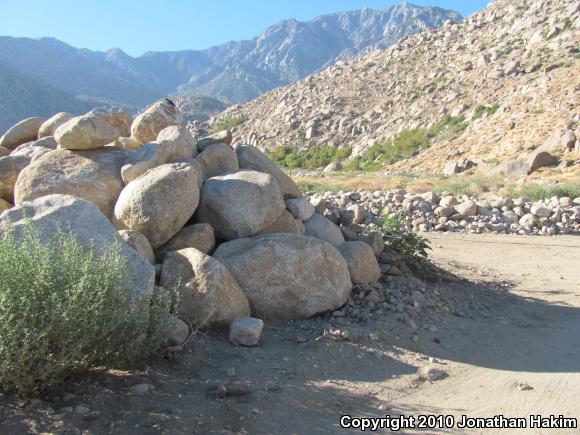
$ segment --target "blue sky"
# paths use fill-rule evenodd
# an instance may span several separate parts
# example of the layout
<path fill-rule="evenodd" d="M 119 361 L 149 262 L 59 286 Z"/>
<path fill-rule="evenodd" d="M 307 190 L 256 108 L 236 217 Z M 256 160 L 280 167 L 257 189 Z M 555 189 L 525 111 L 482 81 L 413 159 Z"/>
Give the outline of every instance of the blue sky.
<path fill-rule="evenodd" d="M 139 55 L 147 51 L 157 51 L 187 49 L 201 49 L 232 40 L 251 39 L 268 26 L 284 19 L 293 18 L 303 21 L 322 14 L 367 7 L 380 10 L 400 1 L 388 0 L 185 0 L 5 0 L 0 0 L 0 35 L 35 37 L 52 36 L 75 46 L 97 50 L 119 47 L 131 55 Z M 466 16 L 485 7 L 489 0 L 416 0 L 409 2 L 421 6 L 432 5 L 455 10 Z"/>

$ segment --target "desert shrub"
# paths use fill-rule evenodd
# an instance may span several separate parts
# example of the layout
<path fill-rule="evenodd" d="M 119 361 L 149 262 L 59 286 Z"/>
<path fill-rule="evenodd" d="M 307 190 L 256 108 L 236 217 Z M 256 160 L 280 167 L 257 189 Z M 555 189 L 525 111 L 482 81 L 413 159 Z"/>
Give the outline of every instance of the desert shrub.
<path fill-rule="evenodd" d="M 382 233 L 384 240 L 390 248 L 400 255 L 407 266 L 415 273 L 424 276 L 432 269 L 432 265 L 428 257 L 428 252 L 431 248 L 428 240 L 407 228 L 404 223 L 404 218 L 399 214 L 392 216 L 384 214 L 379 221 L 377 226 L 377 230 Z"/>
<path fill-rule="evenodd" d="M 337 148 L 325 145 L 313 147 L 304 152 L 300 151 L 294 147 L 288 145 L 269 150 L 266 153 L 270 159 L 280 166 L 289 168 L 314 169 L 325 166 L 333 162 L 339 162 L 347 158 L 351 154 L 351 149 L 347 147 Z"/>
<path fill-rule="evenodd" d="M 475 109 L 473 118 L 478 119 L 482 117 L 485 113 L 492 115 L 496 113 L 499 108 L 499 103 L 496 103 L 491 106 L 478 105 Z"/>
<path fill-rule="evenodd" d="M 215 133 L 226 130 L 231 130 L 246 121 L 246 118 L 242 116 L 243 117 L 234 117 L 219 121 L 214 127 L 213 133 L 214 132 Z"/>
<path fill-rule="evenodd" d="M 575 198 L 580 197 L 580 181 L 573 182 L 560 184 L 537 184 L 535 183 L 525 184 L 520 187 L 513 189 L 509 192 L 509 196 L 514 198 L 521 197 L 525 197 L 532 201 L 536 201 L 542 199 L 548 199 L 554 196 Z"/>
<path fill-rule="evenodd" d="M 59 384 L 72 374 L 94 367 L 127 367 L 152 354 L 166 341 L 169 325 L 160 315 L 161 309 L 151 309 L 152 304 L 168 308 L 170 299 L 167 293 L 156 294 L 154 302 L 146 298 L 136 300 L 124 285 L 132 277 L 125 258 L 121 253 L 119 243 L 113 245 L 99 256 L 81 245 L 70 232 L 58 232 L 42 242 L 39 231 L 27 224 L 21 236 L 16 237 L 13 230 L 9 228 L 0 234 L 0 385 L 3 389 L 26 393 L 42 390 Z"/>

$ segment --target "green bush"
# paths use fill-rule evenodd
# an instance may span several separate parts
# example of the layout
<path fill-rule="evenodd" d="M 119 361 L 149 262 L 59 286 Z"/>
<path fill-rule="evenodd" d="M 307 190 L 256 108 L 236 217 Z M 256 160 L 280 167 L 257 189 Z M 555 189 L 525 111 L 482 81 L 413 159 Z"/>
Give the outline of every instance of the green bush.
<path fill-rule="evenodd" d="M 94 367 L 126 367 L 155 352 L 166 340 L 169 326 L 167 320 L 161 320 L 160 309 L 152 309 L 151 304 L 169 308 L 170 294 L 158 294 L 153 302 L 147 299 L 136 300 L 123 285 L 131 278 L 130 271 L 117 243 L 98 256 L 78 243 L 74 236 L 65 232 L 58 232 L 42 242 L 40 233 L 28 223 L 21 236 L 16 237 L 12 228 L 0 234 L 0 385 L 3 389 L 26 393 L 43 390 L 61 383 L 70 375 Z"/>
<path fill-rule="evenodd" d="M 423 237 L 412 231 L 408 230 L 404 224 L 404 218 L 399 214 L 392 217 L 384 214 L 378 224 L 378 231 L 382 233 L 384 240 L 390 248 L 400 255 L 407 266 L 414 272 L 420 275 L 426 275 L 432 268 L 432 264 L 429 259 L 427 251 L 431 249 L 429 241 Z"/>
<path fill-rule="evenodd" d="M 267 156 L 280 166 L 290 168 L 311 169 L 311 170 L 323 167 L 333 162 L 339 162 L 347 158 L 351 154 L 351 149 L 346 147 L 338 148 L 325 145 L 313 147 L 309 149 L 305 152 L 301 152 L 292 146 L 286 145 L 275 149 L 266 151 Z"/>
<path fill-rule="evenodd" d="M 475 108 L 474 115 L 473 119 L 478 119 L 482 117 L 485 113 L 492 115 L 496 113 L 499 108 L 499 103 L 495 103 L 494 105 L 490 106 L 479 105 Z"/>
<path fill-rule="evenodd" d="M 542 199 L 548 199 L 554 196 L 575 198 L 580 197 L 580 181 L 577 181 L 558 185 L 554 184 L 546 184 L 542 185 L 534 183 L 526 184 L 509 192 L 509 195 L 514 198 L 521 197 L 525 197 L 532 201 L 536 201 Z"/>

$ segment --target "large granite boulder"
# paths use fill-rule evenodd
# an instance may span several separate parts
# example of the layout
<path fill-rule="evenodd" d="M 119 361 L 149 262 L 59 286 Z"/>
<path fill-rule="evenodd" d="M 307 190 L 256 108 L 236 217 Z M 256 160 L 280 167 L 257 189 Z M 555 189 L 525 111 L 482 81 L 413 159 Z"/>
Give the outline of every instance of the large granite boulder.
<path fill-rule="evenodd" d="M 183 122 L 183 117 L 176 105 L 170 99 L 163 99 L 150 106 L 142 113 L 136 117 L 131 126 L 131 137 L 139 143 L 143 144 L 155 141 L 158 135 L 164 128 L 175 125 L 181 125 Z"/>
<path fill-rule="evenodd" d="M 74 117 L 75 116 L 71 114 L 66 112 L 61 112 L 56 114 L 42 123 L 38 131 L 38 139 L 50 136 L 54 136 L 54 134 L 59 127 Z"/>
<path fill-rule="evenodd" d="M 75 152 L 63 149 L 53 150 L 34 161 L 22 171 L 16 183 L 15 190 L 15 200 L 17 205 L 25 201 L 30 201 L 45 195 L 58 194 L 72 195 L 89 201 L 97 206 L 108 218 L 112 219 L 114 207 L 118 197 L 124 186 L 120 173 L 121 168 L 126 159 L 126 151 L 118 148 L 108 147 L 100 150 Z"/>
<path fill-rule="evenodd" d="M 335 247 L 328 243 L 311 237 L 295 234 L 271 234 L 235 240 L 219 245 L 213 256 L 220 261 L 229 269 L 248 297 L 253 314 L 260 318 L 289 320 L 294 319 L 304 319 L 319 313 L 337 309 L 346 303 L 351 291 L 351 282 L 346 261 Z"/>
<path fill-rule="evenodd" d="M 106 116 L 96 113 L 87 113 L 89 114 L 73 118 L 58 127 L 53 135 L 61 148 L 72 150 L 91 150 L 98 149 L 108 144 L 114 143 L 121 135 L 120 129 Z"/>
<path fill-rule="evenodd" d="M 257 147 L 250 145 L 238 145 L 236 148 L 236 152 L 239 162 L 240 169 L 249 169 L 270 174 L 277 180 L 284 196 L 284 197 L 297 198 L 301 196 L 300 190 L 290 177 L 286 174 L 274 163 Z"/>
<path fill-rule="evenodd" d="M 148 170 L 164 164 L 192 158 L 195 145 L 191 134 L 184 126 L 170 126 L 160 132 L 156 142 L 146 144 L 130 154 L 125 164 L 122 169 L 122 177 L 125 183 L 128 183 L 144 173 Z"/>
<path fill-rule="evenodd" d="M 25 202 L 3 213 L 0 217 L 0 234 L 4 225 L 13 228 L 17 238 L 21 237 L 27 228 L 27 221 L 36 230 L 40 232 L 41 240 L 45 240 L 60 230 L 72 233 L 79 243 L 99 256 L 114 243 L 120 243 L 120 254 L 126 259 L 129 272 L 124 286 L 136 297 L 148 296 L 152 295 L 154 285 L 155 273 L 154 267 L 132 248 L 122 242 L 113 226 L 95 205 L 82 199 L 67 195 L 47 195 L 30 202 Z"/>
<path fill-rule="evenodd" d="M 21 121 L 14 125 L 6 131 L 4 135 L 0 137 L 0 146 L 11 150 L 24 143 L 36 140 L 38 137 L 38 131 L 44 120 L 40 118 L 32 117 Z"/>
<path fill-rule="evenodd" d="M 228 145 L 218 143 L 207 146 L 199 155 L 196 160 L 199 162 L 202 168 L 204 180 L 235 170 L 239 169 L 239 165 L 237 156 L 234 150 Z"/>
<path fill-rule="evenodd" d="M 154 249 L 164 244 L 180 231 L 195 212 L 199 202 L 199 189 L 197 183 L 198 174 L 192 165 L 184 163 L 176 163 L 162 165 L 151 170 L 129 183 L 121 192 L 114 209 L 115 223 L 119 229 L 130 229 L 142 233 L 149 241 Z"/>
<path fill-rule="evenodd" d="M 251 236 L 256 234 L 276 221 L 285 209 L 283 198 L 279 187 L 276 181 L 271 175 L 254 171 L 241 170 L 208 179 L 202 187 L 200 204 L 196 216 L 198 222 L 211 224 L 218 239 L 229 240 Z M 209 147 L 202 154 L 208 151 Z"/>
<path fill-rule="evenodd" d="M 182 250 L 168 253 L 164 259 L 161 275 L 160 284 L 167 289 L 176 289 L 178 296 L 178 305 L 181 317 L 199 327 L 221 327 L 228 326 L 233 320 L 250 316 L 250 310 L 248 300 L 242 289 L 225 266 L 216 259 L 193 248 L 187 248 Z"/>

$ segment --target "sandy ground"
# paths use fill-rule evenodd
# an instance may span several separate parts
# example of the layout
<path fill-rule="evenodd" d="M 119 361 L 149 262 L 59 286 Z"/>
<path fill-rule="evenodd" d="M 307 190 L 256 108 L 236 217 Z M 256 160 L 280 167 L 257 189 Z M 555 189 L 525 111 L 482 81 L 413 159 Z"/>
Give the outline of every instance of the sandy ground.
<path fill-rule="evenodd" d="M 353 433 L 340 427 L 340 416 L 375 417 L 428 414 L 479 417 L 526 417 L 535 414 L 580 418 L 580 237 L 538 237 L 434 234 L 427 236 L 432 240 L 434 261 L 446 272 L 427 289 L 441 293 L 439 306 L 426 314 L 438 327 L 413 331 L 392 313 L 363 323 L 347 323 L 339 326 L 349 337 L 338 339 L 328 332 L 337 326 L 328 318 L 288 324 L 268 324 L 260 347 L 249 349 L 230 346 L 223 331 L 199 336 L 182 352 L 169 359 L 159 359 L 141 372 L 111 372 L 66 385 L 64 389 L 35 402 L 0 396 L 0 434 L 52 432 L 59 433 L 200 433 L 270 433 L 274 434 Z M 405 433 L 498 433 L 507 431 L 488 429 L 470 430 L 455 428 L 401 430 Z M 448 374 L 446 378 L 431 382 L 420 376 L 421 370 L 431 366 Z M 140 383 L 152 384 L 156 389 L 143 395 L 131 394 L 131 387 Z M 64 413 L 63 409 L 83 404 L 91 411 L 87 414 Z M 580 430 L 527 430 L 518 433 L 576 433 Z M 227 397 L 215 397 L 216 386 L 224 385 Z"/>

